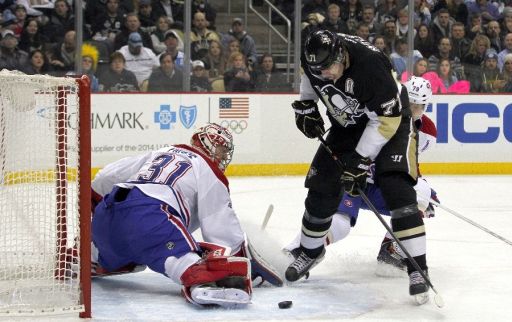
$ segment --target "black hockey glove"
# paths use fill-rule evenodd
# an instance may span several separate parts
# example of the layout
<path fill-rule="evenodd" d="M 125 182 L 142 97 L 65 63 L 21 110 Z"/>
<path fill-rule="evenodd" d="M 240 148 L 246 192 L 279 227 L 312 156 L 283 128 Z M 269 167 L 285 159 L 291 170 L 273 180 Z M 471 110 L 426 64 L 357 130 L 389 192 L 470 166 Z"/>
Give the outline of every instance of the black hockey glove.
<path fill-rule="evenodd" d="M 343 184 L 347 193 L 352 196 L 358 196 L 359 194 L 357 187 L 359 187 L 363 191 L 366 187 L 366 182 L 371 162 L 370 158 L 363 157 L 356 152 L 353 152 L 341 158 L 343 162 L 345 167 L 345 171 L 342 175 Z"/>
<path fill-rule="evenodd" d="M 325 133 L 324 122 L 318 110 L 317 104 L 312 100 L 306 100 L 304 101 L 294 101 L 292 104 L 295 114 L 295 120 L 297 128 L 308 138 L 317 138 Z"/>

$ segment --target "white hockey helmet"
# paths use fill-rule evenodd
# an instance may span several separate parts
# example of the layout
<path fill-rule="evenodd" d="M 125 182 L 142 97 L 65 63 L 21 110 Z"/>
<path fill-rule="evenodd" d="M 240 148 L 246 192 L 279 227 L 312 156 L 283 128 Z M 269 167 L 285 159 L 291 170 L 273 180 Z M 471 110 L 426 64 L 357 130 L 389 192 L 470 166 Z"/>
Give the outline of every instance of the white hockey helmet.
<path fill-rule="evenodd" d="M 431 85 L 429 81 L 421 77 L 412 76 L 411 79 L 406 82 L 405 85 L 407 89 L 410 103 L 417 104 L 427 105 L 430 101 L 432 97 L 432 90 Z"/>
<path fill-rule="evenodd" d="M 208 124 L 200 128 L 192 135 L 190 144 L 195 147 L 199 148 L 204 153 L 218 166 L 223 173 L 231 161 L 234 149 L 233 141 L 233 137 L 229 130 L 215 123 L 208 123 Z"/>

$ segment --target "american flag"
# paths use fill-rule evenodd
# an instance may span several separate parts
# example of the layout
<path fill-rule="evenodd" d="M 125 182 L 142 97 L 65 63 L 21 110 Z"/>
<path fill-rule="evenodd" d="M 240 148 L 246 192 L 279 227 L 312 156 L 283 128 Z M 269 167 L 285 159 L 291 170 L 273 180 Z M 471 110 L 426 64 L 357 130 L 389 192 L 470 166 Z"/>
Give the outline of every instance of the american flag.
<path fill-rule="evenodd" d="M 249 97 L 220 97 L 219 100 L 219 118 L 240 119 L 249 119 Z"/>

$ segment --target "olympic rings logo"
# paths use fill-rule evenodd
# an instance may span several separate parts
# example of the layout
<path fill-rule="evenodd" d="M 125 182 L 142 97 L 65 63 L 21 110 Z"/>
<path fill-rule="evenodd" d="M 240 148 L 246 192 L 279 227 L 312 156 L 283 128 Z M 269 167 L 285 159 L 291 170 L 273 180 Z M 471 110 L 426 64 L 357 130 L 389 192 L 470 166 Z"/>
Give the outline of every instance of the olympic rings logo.
<path fill-rule="evenodd" d="M 243 120 L 238 121 L 234 120 L 228 121 L 229 120 L 224 120 L 219 124 L 222 126 L 228 129 L 237 134 L 238 134 L 242 133 L 246 128 L 247 130 L 248 125 L 247 121 Z"/>

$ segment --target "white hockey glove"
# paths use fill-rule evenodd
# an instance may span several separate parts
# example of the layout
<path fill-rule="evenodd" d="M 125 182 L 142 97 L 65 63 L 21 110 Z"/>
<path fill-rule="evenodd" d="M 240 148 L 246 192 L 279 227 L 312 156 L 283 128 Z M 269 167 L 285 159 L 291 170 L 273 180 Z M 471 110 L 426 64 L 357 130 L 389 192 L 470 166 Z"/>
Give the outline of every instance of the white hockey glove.
<path fill-rule="evenodd" d="M 182 292 L 183 296 L 190 302 L 195 305 L 204 306 L 214 305 L 229 308 L 239 308 L 244 307 L 250 303 L 252 291 L 252 283 L 250 277 L 250 264 L 248 258 L 229 256 L 218 256 L 214 250 L 208 253 L 205 257 L 187 269 L 181 276 L 181 281 L 183 285 Z"/>

